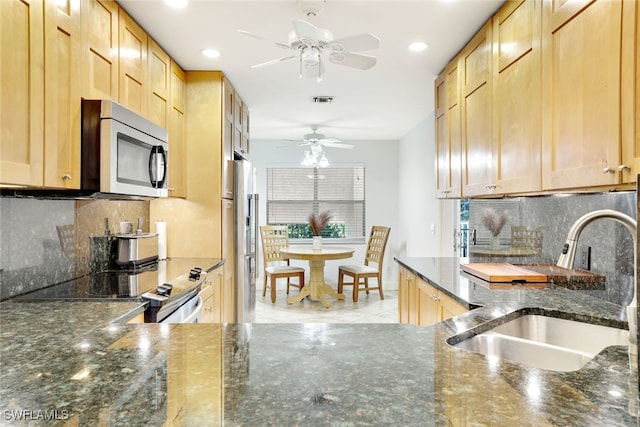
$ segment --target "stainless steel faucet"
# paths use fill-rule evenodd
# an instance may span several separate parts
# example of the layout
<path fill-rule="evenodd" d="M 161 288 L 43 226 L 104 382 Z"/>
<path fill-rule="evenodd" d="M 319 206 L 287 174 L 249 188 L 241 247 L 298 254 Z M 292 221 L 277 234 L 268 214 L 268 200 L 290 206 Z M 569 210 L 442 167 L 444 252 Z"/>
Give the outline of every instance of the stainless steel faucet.
<path fill-rule="evenodd" d="M 634 246 L 633 250 L 634 256 L 634 265 L 633 298 L 627 309 L 627 316 L 629 324 L 629 334 L 631 345 L 636 347 L 633 351 L 637 351 L 637 328 L 636 322 L 637 298 L 636 290 L 637 282 L 637 222 L 629 216 L 618 211 L 606 209 L 593 211 L 584 215 L 577 220 L 575 222 L 570 229 L 559 259 L 556 266 L 572 269 L 574 264 L 579 236 L 585 227 L 594 220 L 601 219 L 610 219 L 620 223 L 628 230 L 633 239 Z"/>
<path fill-rule="evenodd" d="M 557 266 L 569 269 L 573 269 L 577 248 L 577 242 L 581 233 L 585 227 L 593 221 L 601 218 L 614 220 L 624 225 L 633 237 L 634 247 L 634 254 L 636 254 L 637 242 L 637 224 L 634 219 L 618 211 L 606 209 L 593 211 L 584 215 L 577 220 L 571 227 L 568 234 L 567 239 L 562 249 L 562 252 L 558 261 Z"/>

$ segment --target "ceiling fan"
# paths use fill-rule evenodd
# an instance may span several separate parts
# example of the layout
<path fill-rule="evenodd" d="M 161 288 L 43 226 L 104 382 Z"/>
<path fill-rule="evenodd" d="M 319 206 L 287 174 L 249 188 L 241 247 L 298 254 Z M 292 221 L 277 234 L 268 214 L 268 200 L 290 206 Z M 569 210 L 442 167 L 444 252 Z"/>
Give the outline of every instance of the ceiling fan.
<path fill-rule="evenodd" d="M 288 35 L 288 43 L 282 43 L 269 40 L 245 30 L 238 30 L 240 33 L 272 43 L 283 49 L 291 51 L 290 55 L 254 65 L 251 68 L 258 68 L 298 58 L 299 64 L 299 77 L 316 77 L 318 81 L 322 80 L 325 58 L 332 63 L 363 70 L 367 70 L 376 64 L 376 57 L 355 53 L 379 48 L 381 40 L 376 36 L 369 33 L 365 33 L 334 40 L 331 32 L 325 29 L 319 28 L 309 22 L 300 19 L 292 20 L 293 28 Z"/>
<path fill-rule="evenodd" d="M 300 142 L 300 146 L 320 146 L 334 148 L 351 149 L 355 146 L 351 144 L 344 143 L 339 139 L 331 137 L 332 138 L 328 138 L 323 134 L 317 133 L 318 126 L 311 126 L 312 132 L 313 133 L 305 134 L 303 138 Z"/>

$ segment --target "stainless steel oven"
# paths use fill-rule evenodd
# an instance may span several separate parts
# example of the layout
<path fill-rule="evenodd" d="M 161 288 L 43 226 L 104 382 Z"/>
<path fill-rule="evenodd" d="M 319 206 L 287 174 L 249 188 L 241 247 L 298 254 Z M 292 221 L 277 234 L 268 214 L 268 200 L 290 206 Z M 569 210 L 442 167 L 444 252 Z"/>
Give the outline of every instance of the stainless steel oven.
<path fill-rule="evenodd" d="M 143 117 L 112 101 L 106 100 L 82 100 L 81 187 L 83 191 L 90 191 L 138 196 L 163 197 L 168 196 L 168 131 Z"/>

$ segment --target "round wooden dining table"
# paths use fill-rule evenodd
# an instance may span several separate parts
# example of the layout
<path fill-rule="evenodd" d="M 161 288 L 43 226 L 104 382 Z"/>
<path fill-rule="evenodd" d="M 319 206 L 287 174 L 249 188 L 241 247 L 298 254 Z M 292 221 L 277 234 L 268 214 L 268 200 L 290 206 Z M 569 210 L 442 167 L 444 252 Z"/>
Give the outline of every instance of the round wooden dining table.
<path fill-rule="evenodd" d="M 337 299 L 344 299 L 344 294 L 339 294 L 334 291 L 332 287 L 326 284 L 324 278 L 324 266 L 326 260 L 333 260 L 349 258 L 353 256 L 354 249 L 348 248 L 329 246 L 324 246 L 320 249 L 315 249 L 310 245 L 296 245 L 280 249 L 281 255 L 290 259 L 305 260 L 309 261 L 310 271 L 310 283 L 301 289 L 298 295 L 292 297 L 287 300 L 289 304 L 300 301 L 308 296 L 312 299 L 319 300 L 324 304 L 325 308 L 329 308 L 331 304 L 327 301 L 326 294 Z"/>

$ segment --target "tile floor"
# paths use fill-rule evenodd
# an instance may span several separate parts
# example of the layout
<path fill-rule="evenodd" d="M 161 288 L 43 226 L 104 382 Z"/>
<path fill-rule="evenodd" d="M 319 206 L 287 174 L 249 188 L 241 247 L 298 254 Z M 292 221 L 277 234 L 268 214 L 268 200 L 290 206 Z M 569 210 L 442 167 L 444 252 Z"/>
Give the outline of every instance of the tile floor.
<path fill-rule="evenodd" d="M 262 297 L 262 279 L 257 281 L 255 323 L 398 323 L 398 295 L 396 290 L 384 290 L 385 299 L 381 300 L 377 291 L 371 291 L 369 295 L 361 291 L 357 303 L 352 302 L 352 292 L 351 287 L 345 288 L 345 300 L 337 300 L 329 296 L 327 298 L 331 306 L 326 310 L 321 302 L 306 298 L 299 302 L 292 304 L 287 303 L 286 289 L 277 289 L 276 302 L 272 305 L 269 288 L 266 296 Z M 298 293 L 298 288 L 290 288 L 290 297 Z"/>

